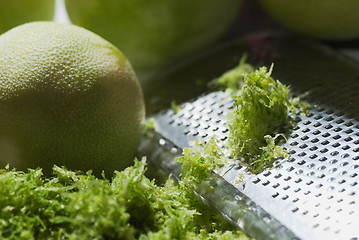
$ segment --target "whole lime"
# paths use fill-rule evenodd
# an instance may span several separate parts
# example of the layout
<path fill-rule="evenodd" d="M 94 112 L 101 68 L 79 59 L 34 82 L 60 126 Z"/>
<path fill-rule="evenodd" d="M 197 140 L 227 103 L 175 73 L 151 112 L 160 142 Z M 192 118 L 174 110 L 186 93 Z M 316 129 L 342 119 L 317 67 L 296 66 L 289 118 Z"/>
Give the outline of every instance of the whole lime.
<path fill-rule="evenodd" d="M 302 0 L 298 1 L 282 0 L 260 0 L 262 5 L 272 17 L 285 26 L 296 32 L 321 39 L 334 40 L 347 40 L 357 38 L 359 37 L 359 1 L 355 0 Z"/>
<path fill-rule="evenodd" d="M 55 8 L 55 0 L 0 0 L 0 34 L 18 25 L 26 23 L 32 21 L 39 21 L 52 20 L 54 16 Z"/>
<path fill-rule="evenodd" d="M 54 164 L 74 169 L 88 170 L 92 169 L 95 173 L 110 172 L 116 169 L 122 169 L 132 163 L 139 139 L 144 116 L 144 102 L 141 88 L 129 61 L 116 47 L 94 33 L 77 26 L 50 22 L 33 22 L 16 27 L 0 36 L 0 165 L 8 164 L 19 169 L 42 167 L 48 173 Z"/>
<path fill-rule="evenodd" d="M 100 35 L 119 47 L 129 59 L 133 65 L 135 70 L 141 72 L 164 66 L 207 46 L 222 37 L 223 35 L 235 20 L 240 8 L 241 0 L 165 0 L 65 0 L 66 8 L 72 23 L 82 26 Z"/>

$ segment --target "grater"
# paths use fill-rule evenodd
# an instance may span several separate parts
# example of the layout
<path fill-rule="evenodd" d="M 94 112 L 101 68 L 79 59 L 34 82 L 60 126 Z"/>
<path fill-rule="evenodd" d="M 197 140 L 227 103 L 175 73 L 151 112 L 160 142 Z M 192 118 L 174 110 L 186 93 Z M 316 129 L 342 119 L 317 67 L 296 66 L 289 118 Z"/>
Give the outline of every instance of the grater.
<path fill-rule="evenodd" d="M 249 173 L 234 160 L 228 159 L 228 163 L 221 169 L 211 174 L 197 189 L 197 195 L 250 237 L 258 239 L 336 239 L 359 240 L 359 65 L 327 47 L 298 37 L 264 34 L 249 37 L 224 44 L 191 60 L 155 77 L 153 82 L 148 82 L 144 89 L 148 109 L 155 120 L 155 130 L 149 132 L 142 138 L 139 148 L 139 154 L 147 156 L 150 162 L 179 180 L 182 166 L 175 161 L 175 157 L 180 155 L 189 142 L 197 138 L 205 140 L 215 134 L 223 145 L 228 137 L 228 129 L 226 125 L 226 114 L 233 106 L 231 98 L 227 93 L 208 89 L 206 83 L 237 64 L 244 52 L 248 54 L 250 63 L 256 66 L 269 65 L 274 61 L 273 77 L 290 86 L 295 94 L 309 93 L 306 100 L 315 107 L 307 116 L 298 115 L 297 124 L 288 137 L 288 142 L 282 146 L 289 151 L 289 158 L 279 162 L 273 168 L 256 175 Z M 181 108 L 177 113 L 169 107 L 169 99 L 174 100 L 181 104 Z M 236 181 L 239 174 L 244 174 L 244 181 Z M 208 192 L 210 186 L 213 190 Z"/>

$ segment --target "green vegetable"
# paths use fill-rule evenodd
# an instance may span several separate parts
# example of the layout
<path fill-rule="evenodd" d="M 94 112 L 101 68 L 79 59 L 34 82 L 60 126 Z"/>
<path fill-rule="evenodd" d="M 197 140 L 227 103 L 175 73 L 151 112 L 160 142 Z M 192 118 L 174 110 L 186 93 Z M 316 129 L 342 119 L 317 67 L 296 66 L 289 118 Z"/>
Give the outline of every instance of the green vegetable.
<path fill-rule="evenodd" d="M 195 196 L 193 192 L 183 184 L 177 185 L 169 178 L 163 186 L 157 185 L 145 176 L 146 168 L 146 162 L 136 160 L 134 166 L 128 168 L 121 172 L 117 172 L 111 181 L 94 177 L 91 172 L 82 174 L 54 166 L 52 178 L 44 178 L 40 169 L 30 170 L 26 173 L 14 170 L 4 169 L 0 172 L 0 239 L 142 239 L 248 239 L 244 234 L 237 230 Z"/>

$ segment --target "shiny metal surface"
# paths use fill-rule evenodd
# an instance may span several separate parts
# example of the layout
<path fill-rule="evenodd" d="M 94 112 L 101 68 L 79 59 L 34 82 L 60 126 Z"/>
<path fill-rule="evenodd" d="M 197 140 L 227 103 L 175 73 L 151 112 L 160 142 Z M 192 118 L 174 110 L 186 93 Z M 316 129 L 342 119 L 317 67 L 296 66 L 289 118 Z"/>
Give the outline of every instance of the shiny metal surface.
<path fill-rule="evenodd" d="M 291 86 L 292 90 L 298 94 L 309 92 L 308 101 L 315 106 L 308 116 L 298 116 L 300 120 L 288 138 L 288 142 L 285 146 L 290 154 L 290 158 L 278 163 L 276 167 L 265 171 L 257 175 L 246 173 L 245 168 L 230 160 L 226 166 L 197 188 L 199 196 L 247 234 L 257 239 L 347 239 L 353 240 L 359 238 L 359 119 L 359 71 L 355 62 L 350 62 L 345 59 L 339 59 L 331 50 L 302 42 L 293 42 L 285 40 L 258 39 L 247 42 L 252 63 L 265 64 L 271 62 L 275 62 L 274 77 Z M 147 156 L 159 166 L 179 178 L 181 166 L 174 161 L 174 157 L 181 154 L 182 149 L 188 146 L 188 141 L 197 138 L 205 139 L 213 135 L 218 136 L 224 144 L 228 135 L 225 119 L 226 112 L 233 106 L 230 98 L 225 92 L 211 92 L 183 103 L 180 111 L 176 113 L 171 109 L 162 111 L 153 115 L 156 122 L 156 131 L 148 134 L 143 140 L 139 149 L 142 154 Z M 229 47 L 234 55 L 240 55 L 244 52 L 235 47 Z M 235 180 L 240 173 L 245 173 L 244 183 Z M 208 186 L 213 186 L 215 191 L 207 192 Z"/>

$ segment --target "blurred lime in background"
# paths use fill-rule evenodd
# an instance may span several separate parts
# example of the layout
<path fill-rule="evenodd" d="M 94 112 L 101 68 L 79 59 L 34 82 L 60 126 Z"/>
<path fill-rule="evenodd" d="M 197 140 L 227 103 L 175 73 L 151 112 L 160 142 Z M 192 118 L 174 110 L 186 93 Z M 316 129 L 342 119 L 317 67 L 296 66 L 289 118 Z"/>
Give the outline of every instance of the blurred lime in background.
<path fill-rule="evenodd" d="M 138 73 L 149 71 L 165 66 L 213 43 L 221 38 L 227 31 L 239 14 L 241 0 L 150 0 L 65 0 L 66 8 L 69 16 L 72 23 L 82 26 L 100 35 L 111 42 L 122 50 L 129 59 Z"/>
<path fill-rule="evenodd" d="M 28 22 L 33 21 L 48 20 L 52 20 L 54 15 L 55 7 L 55 0 L 0 0 L 0 34 L 1 34 L 10 29 L 18 25 Z"/>
<path fill-rule="evenodd" d="M 265 10 L 276 20 L 288 28 L 296 32 L 321 39 L 330 40 L 351 40 L 359 37 L 359 0 L 302 0 L 298 1 L 286 0 L 260 0 L 261 3 Z"/>

